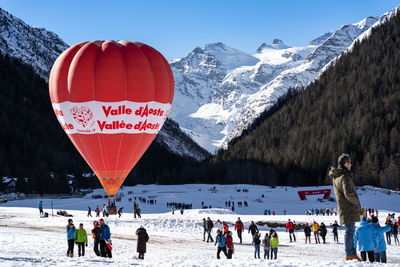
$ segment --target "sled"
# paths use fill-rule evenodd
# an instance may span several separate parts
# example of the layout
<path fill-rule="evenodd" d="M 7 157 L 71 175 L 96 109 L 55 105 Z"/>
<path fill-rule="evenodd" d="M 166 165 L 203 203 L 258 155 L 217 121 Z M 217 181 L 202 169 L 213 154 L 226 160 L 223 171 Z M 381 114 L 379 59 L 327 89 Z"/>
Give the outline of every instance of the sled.
<path fill-rule="evenodd" d="M 111 242 L 108 242 L 107 240 L 107 244 L 106 244 L 109 250 L 112 251 L 112 249 Z"/>

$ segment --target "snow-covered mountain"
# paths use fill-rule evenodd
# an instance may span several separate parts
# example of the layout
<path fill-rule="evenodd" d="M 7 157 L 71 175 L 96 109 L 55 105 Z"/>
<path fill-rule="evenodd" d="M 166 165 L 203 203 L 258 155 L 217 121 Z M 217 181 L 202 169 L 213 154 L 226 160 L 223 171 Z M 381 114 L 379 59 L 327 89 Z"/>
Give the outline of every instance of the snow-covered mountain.
<path fill-rule="evenodd" d="M 26 64 L 32 66 L 35 72 L 48 82 L 49 73 L 54 62 L 61 53 L 70 46 L 54 33 L 46 30 L 43 28 L 32 27 L 0 8 L 0 53 L 12 57 L 17 58 Z M 208 157 L 209 153 L 203 149 L 187 135 L 181 131 L 178 124 L 169 119 L 163 127 L 156 139 L 156 141 L 171 152 L 183 156 L 192 158 L 196 160 L 202 160 Z"/>
<path fill-rule="evenodd" d="M 171 114 L 170 116 L 179 123 L 180 127 L 202 146 L 213 154 L 221 147 L 226 148 L 229 141 L 238 136 L 264 111 L 273 105 L 278 98 L 286 93 L 289 88 L 301 89 L 305 87 L 320 75 L 321 71 L 351 46 L 356 39 L 371 28 L 385 21 L 389 17 L 388 12 L 380 17 L 368 17 L 357 23 L 344 25 L 337 30 L 328 32 L 317 38 L 310 41 L 308 45 L 303 47 L 290 47 L 278 39 L 273 40 L 272 44 L 262 44 L 254 54 L 248 54 L 229 47 L 221 43 L 210 44 L 196 48 L 186 57 L 170 63 L 174 73 L 176 90 Z"/>
<path fill-rule="evenodd" d="M 35 71 L 44 79 L 48 82 L 49 73 L 52 66 L 59 54 L 69 47 L 67 44 L 54 33 L 46 30 L 44 28 L 32 27 L 0 8 L 0 53 L 5 55 L 6 54 L 12 57 L 18 58 L 28 65 L 32 66 Z"/>

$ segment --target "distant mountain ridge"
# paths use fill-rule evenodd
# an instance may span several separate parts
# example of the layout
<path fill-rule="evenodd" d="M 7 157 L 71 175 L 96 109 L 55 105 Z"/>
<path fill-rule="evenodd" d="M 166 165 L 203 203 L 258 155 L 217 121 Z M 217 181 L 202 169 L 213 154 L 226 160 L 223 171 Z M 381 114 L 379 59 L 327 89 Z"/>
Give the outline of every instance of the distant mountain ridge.
<path fill-rule="evenodd" d="M 229 47 L 222 43 L 210 44 L 195 48 L 188 56 L 170 63 L 175 77 L 176 91 L 171 114 L 171 118 L 178 122 L 181 128 L 199 144 L 211 153 L 215 153 L 218 149 L 227 147 L 229 141 L 237 137 L 264 111 L 272 106 L 280 96 L 284 95 L 289 88 L 300 90 L 319 77 L 320 73 L 333 63 L 335 59 L 348 49 L 356 39 L 372 27 L 380 24 L 388 16 L 388 12 L 379 17 L 368 17 L 357 23 L 344 25 L 337 30 L 328 32 L 313 40 L 306 47 L 290 47 L 278 39 L 273 40 L 272 44 L 263 43 L 254 54 L 248 54 Z"/>

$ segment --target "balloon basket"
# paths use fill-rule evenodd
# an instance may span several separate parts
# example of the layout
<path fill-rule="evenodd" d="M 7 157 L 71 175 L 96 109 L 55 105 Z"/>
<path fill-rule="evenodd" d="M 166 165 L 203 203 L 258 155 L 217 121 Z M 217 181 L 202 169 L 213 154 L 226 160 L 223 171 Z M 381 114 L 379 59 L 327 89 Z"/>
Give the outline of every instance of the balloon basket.
<path fill-rule="evenodd" d="M 117 213 L 117 207 L 115 203 L 115 196 L 113 195 L 109 196 L 108 197 L 108 205 L 109 215 L 116 215 Z"/>

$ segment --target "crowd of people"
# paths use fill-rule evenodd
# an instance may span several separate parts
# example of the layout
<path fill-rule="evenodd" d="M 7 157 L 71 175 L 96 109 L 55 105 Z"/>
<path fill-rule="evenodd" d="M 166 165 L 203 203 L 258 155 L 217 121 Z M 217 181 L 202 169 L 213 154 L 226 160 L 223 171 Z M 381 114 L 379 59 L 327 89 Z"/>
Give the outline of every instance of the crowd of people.
<path fill-rule="evenodd" d="M 112 247 L 110 227 L 106 224 L 103 218 L 93 221 L 92 237 L 93 239 L 93 250 L 96 256 L 112 258 Z M 88 245 L 88 239 L 86 230 L 83 227 L 83 223 L 80 223 L 78 229 L 75 228 L 74 224 L 72 219 L 68 219 L 68 223 L 66 227 L 67 241 L 68 246 L 67 253 L 67 257 L 73 257 L 74 253 L 74 245 L 76 244 L 78 247 L 78 257 L 85 256 L 85 249 Z M 144 255 L 146 252 L 146 243 L 150 240 L 146 230 L 142 225 L 136 230 L 137 240 L 137 252 L 139 253 L 138 258 L 140 259 L 144 259 Z"/>
<path fill-rule="evenodd" d="M 333 215 L 337 216 L 337 208 L 318 208 L 313 208 L 311 209 L 306 209 L 306 215 L 312 216 L 316 215 L 317 216 L 321 215 L 323 216 L 327 215 L 328 216 L 333 216 Z"/>
<path fill-rule="evenodd" d="M 217 220 L 215 225 L 209 216 L 207 219 L 203 218 L 203 241 L 208 243 L 209 242 L 214 243 L 217 247 L 217 259 L 220 259 L 220 253 L 223 252 L 227 259 L 231 259 L 234 252 L 234 247 L 232 231 L 229 230 L 229 225 L 224 221 Z M 258 229 L 257 225 L 252 220 L 248 228 L 248 232 L 252 237 L 252 244 L 254 247 L 254 258 L 260 258 L 260 246 L 264 247 L 264 259 L 277 259 L 278 246 L 279 244 L 278 236 L 275 230 L 271 229 L 269 233 L 270 234 L 266 233 L 261 243 L 261 233 Z M 245 229 L 244 225 L 239 216 L 236 222 L 235 221 L 234 229 L 237 233 L 239 240 L 239 244 L 242 244 L 242 233 Z M 215 238 L 215 244 L 213 238 L 211 234 L 214 227 L 218 228 L 217 229 L 217 234 Z"/>

